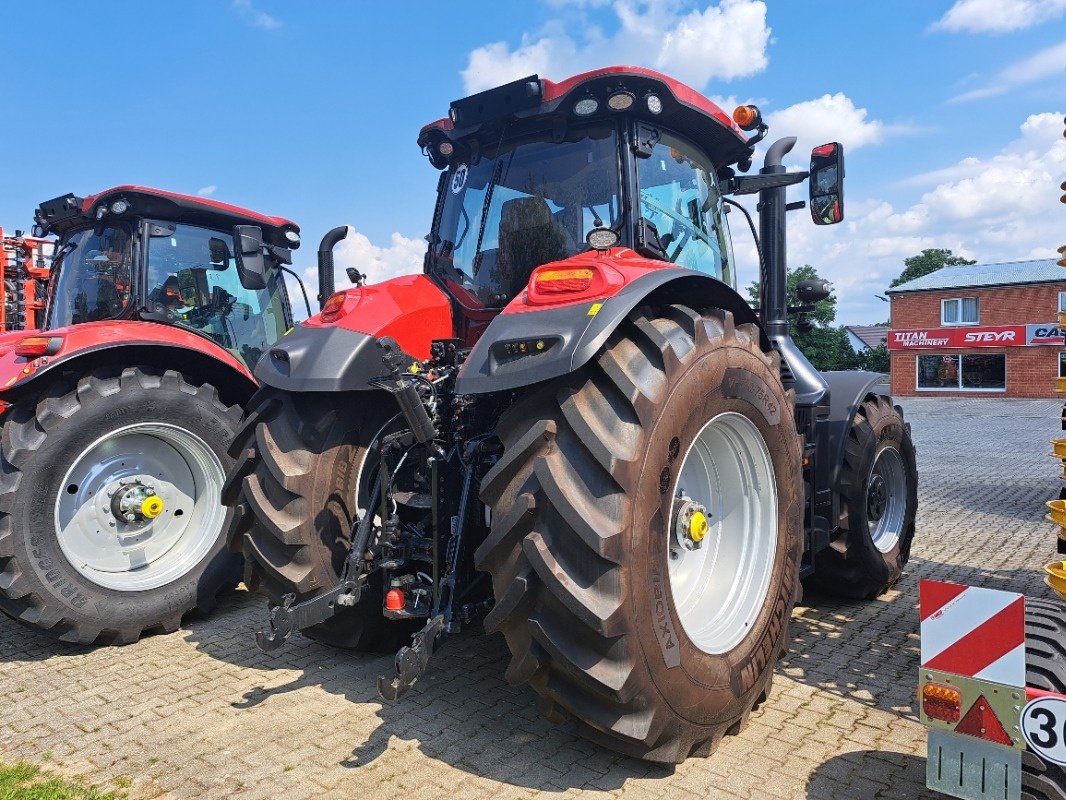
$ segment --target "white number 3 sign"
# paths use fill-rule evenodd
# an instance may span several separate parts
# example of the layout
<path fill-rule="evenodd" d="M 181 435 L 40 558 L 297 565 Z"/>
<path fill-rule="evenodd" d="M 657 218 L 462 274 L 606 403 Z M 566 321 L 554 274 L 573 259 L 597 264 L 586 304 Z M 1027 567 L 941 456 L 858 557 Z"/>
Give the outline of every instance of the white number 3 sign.
<path fill-rule="evenodd" d="M 1066 765 L 1066 699 L 1058 697 L 1041 697 L 1028 702 L 1022 713 L 1022 730 L 1029 747 L 1042 759 L 1061 765 Z"/>

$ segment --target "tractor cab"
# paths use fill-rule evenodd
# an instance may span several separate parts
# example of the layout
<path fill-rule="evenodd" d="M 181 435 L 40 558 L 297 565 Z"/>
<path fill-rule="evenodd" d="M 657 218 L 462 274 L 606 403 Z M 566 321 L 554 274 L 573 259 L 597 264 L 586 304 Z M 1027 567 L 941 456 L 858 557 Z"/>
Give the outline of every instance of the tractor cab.
<path fill-rule="evenodd" d="M 680 267 L 696 271 L 736 290 L 734 263 L 725 214 L 728 194 L 751 193 L 802 181 L 808 174 L 736 176 L 750 169 L 755 145 L 767 131 L 755 106 L 740 106 L 732 117 L 692 89 L 659 73 L 636 67 L 608 67 L 556 83 L 533 76 L 453 102 L 448 117 L 423 127 L 417 142 L 434 166 L 442 170 L 426 268 L 462 311 L 457 334 L 472 346 L 493 316 L 521 295 L 538 267 L 551 263 L 560 301 L 577 283 L 554 266 L 586 251 L 623 248 L 649 268 Z M 842 159 L 838 144 L 819 147 L 812 156 L 811 213 L 816 224 L 832 224 L 842 219 Z"/>
<path fill-rule="evenodd" d="M 198 198 L 127 185 L 82 199 L 69 194 L 41 204 L 36 213 L 37 233 L 58 233 L 43 329 L 53 331 L 84 323 L 135 320 L 175 325 L 210 339 L 251 369 L 261 354 L 293 325 L 281 269 L 291 262 L 291 250 L 299 245 L 299 229 L 293 222 Z"/>
<path fill-rule="evenodd" d="M 559 84 L 533 76 L 452 103 L 448 117 L 423 127 L 418 142 L 434 166 L 443 170 L 428 258 L 429 270 L 468 314 L 503 308 L 526 288 L 534 268 L 594 249 L 628 248 L 648 259 L 699 271 L 736 288 L 730 240 L 724 219 L 720 174 L 724 166 L 750 157 L 750 149 L 739 127 L 712 103 L 667 77 L 639 68 L 615 67 L 577 76 Z"/>

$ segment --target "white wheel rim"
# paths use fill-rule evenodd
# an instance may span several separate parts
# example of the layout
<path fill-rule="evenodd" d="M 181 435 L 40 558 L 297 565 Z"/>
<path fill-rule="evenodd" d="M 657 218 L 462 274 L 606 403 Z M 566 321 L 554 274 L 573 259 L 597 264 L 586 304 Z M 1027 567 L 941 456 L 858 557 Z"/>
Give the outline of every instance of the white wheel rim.
<path fill-rule="evenodd" d="M 676 483 L 668 533 L 668 559 L 670 591 L 683 629 L 694 645 L 707 654 L 722 654 L 735 648 L 750 631 L 766 602 L 777 548 L 778 502 L 774 472 L 769 450 L 759 429 L 746 416 L 728 411 L 711 419 L 699 432 L 683 458 Z M 682 502 L 691 501 L 705 507 L 710 528 L 697 549 L 686 549 L 680 541 L 673 522 Z"/>
<path fill-rule="evenodd" d="M 181 428 L 165 423 L 139 423 L 117 429 L 94 442 L 75 459 L 58 490 L 54 518 L 58 542 L 65 557 L 80 575 L 103 587 L 120 591 L 145 591 L 167 585 L 187 574 L 208 554 L 220 536 L 226 513 L 219 500 L 225 475 L 220 460 L 201 438 Z M 162 512 L 152 519 L 136 514 L 132 522 L 115 512 L 115 495 L 137 498 L 146 491 L 164 501 Z"/>
<path fill-rule="evenodd" d="M 874 546 L 882 553 L 890 553 L 899 544 L 906 514 L 906 476 L 902 457 L 894 447 L 885 447 L 878 454 L 871 468 L 867 483 L 867 522 Z"/>

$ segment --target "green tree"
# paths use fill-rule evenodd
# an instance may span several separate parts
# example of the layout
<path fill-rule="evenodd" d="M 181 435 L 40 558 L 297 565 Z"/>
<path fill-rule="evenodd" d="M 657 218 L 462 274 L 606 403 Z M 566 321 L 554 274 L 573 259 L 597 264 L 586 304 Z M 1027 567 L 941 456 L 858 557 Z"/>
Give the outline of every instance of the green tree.
<path fill-rule="evenodd" d="M 934 272 L 945 266 L 966 265 L 974 264 L 977 262 L 954 255 L 950 249 L 933 248 L 923 250 L 920 254 L 906 258 L 904 262 L 905 267 L 900 276 L 891 283 L 891 288 L 896 286 Z"/>
<path fill-rule="evenodd" d="M 805 315 L 814 324 L 813 328 L 807 332 L 796 330 L 797 313 L 788 315 L 792 324 L 792 336 L 798 347 L 818 370 L 838 370 L 859 369 L 862 365 L 862 357 L 856 354 L 849 341 L 846 330 L 841 326 L 834 326 L 837 298 L 831 293 L 829 297 L 816 303 L 813 310 Z M 821 278 L 815 267 L 806 264 L 788 271 L 786 278 L 786 300 L 789 307 L 801 305 L 796 288 L 801 281 Z M 759 305 L 759 283 L 752 283 L 746 289 L 753 305 Z"/>
<path fill-rule="evenodd" d="M 879 346 L 871 349 L 862 354 L 862 368 L 876 372 L 888 373 L 890 370 L 890 359 L 886 344 L 883 344 Z"/>

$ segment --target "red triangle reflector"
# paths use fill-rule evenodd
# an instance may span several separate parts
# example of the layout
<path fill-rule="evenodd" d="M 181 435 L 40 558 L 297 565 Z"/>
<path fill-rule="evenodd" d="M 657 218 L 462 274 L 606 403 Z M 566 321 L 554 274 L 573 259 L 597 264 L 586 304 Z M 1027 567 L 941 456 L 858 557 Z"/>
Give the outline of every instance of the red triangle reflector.
<path fill-rule="evenodd" d="M 966 713 L 955 728 L 955 732 L 969 735 L 1009 746 L 1014 745 L 1012 740 L 995 714 L 985 697 L 982 694 Z"/>

